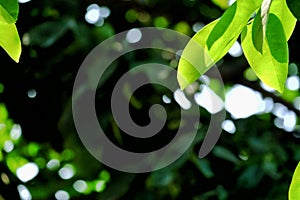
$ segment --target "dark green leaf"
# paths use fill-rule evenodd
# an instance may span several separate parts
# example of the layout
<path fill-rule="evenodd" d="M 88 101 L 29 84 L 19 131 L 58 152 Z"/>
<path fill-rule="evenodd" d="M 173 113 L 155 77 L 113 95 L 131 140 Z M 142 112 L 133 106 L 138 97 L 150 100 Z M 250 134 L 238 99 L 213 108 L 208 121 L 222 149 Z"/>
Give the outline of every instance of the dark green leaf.
<path fill-rule="evenodd" d="M 250 18 L 253 14 L 259 7 L 261 3 L 261 0 L 240 0 L 235 2 L 232 6 L 227 9 L 219 21 L 210 33 L 206 43 L 207 47 L 209 51 L 208 52 L 211 57 L 213 61 L 217 61 L 227 53 L 230 48 L 237 39 L 243 29 L 247 24 Z"/>
<path fill-rule="evenodd" d="M 215 41 L 217 41 L 226 31 L 229 27 L 229 26 L 232 22 L 236 12 L 237 8 L 237 3 L 235 3 L 230 7 L 228 8 L 222 16 L 220 20 L 213 29 L 210 34 L 208 38 L 206 43 L 208 47 L 210 50 Z"/>
<path fill-rule="evenodd" d="M 298 0 L 287 0 L 286 2 L 291 12 L 293 13 L 294 17 L 296 17 L 299 21 L 300 19 L 300 1 Z"/>
<path fill-rule="evenodd" d="M 32 44 L 35 44 L 45 48 L 50 46 L 52 45 L 60 38 L 65 34 L 72 24 L 72 22 L 68 20 L 61 20 L 59 21 L 52 21 L 46 22 L 34 27 L 34 28 L 30 30 L 30 35 Z"/>
<path fill-rule="evenodd" d="M 240 161 L 235 154 L 232 153 L 229 149 L 219 146 L 215 146 L 212 152 L 214 155 L 215 156 L 222 159 L 229 161 L 236 164 L 240 162 Z"/>
<path fill-rule="evenodd" d="M 18 1 L 16 0 L 0 0 L 0 21 L 6 23 L 15 23 L 18 17 L 19 10 Z"/>
<path fill-rule="evenodd" d="M 281 22 L 284 26 L 285 35 L 287 40 L 289 39 L 293 32 L 296 24 L 297 19 L 295 18 L 289 9 L 287 5 L 286 1 L 282 0 L 278 1 L 272 1 L 272 3 L 269 12 L 277 16 Z"/>
<path fill-rule="evenodd" d="M 253 22 L 252 37 L 252 39 L 254 46 L 258 52 L 259 51 L 261 54 L 262 52 L 263 43 L 264 39 L 263 26 L 262 22 L 261 11 L 259 11 L 256 16 Z"/>
<path fill-rule="evenodd" d="M 258 77 L 267 85 L 275 89 L 280 92 L 283 92 L 284 86 L 286 80 L 287 68 L 287 64 L 277 62 L 271 55 L 269 47 L 264 43 L 263 50 L 263 54 L 257 51 L 254 46 L 252 40 L 252 27 L 249 27 L 242 32 L 242 47 L 245 55 L 251 67 Z"/>
<path fill-rule="evenodd" d="M 212 178 L 214 175 L 214 173 L 211 168 L 210 163 L 206 158 L 202 158 L 202 159 L 199 158 L 193 154 L 191 159 L 192 161 L 202 174 L 207 178 Z"/>
<path fill-rule="evenodd" d="M 281 22 L 277 16 L 271 13 L 270 12 L 268 19 L 267 27 L 266 32 L 266 36 L 270 50 L 272 55 L 278 62 L 283 63 L 287 63 L 288 61 L 288 47 L 283 26 Z"/>

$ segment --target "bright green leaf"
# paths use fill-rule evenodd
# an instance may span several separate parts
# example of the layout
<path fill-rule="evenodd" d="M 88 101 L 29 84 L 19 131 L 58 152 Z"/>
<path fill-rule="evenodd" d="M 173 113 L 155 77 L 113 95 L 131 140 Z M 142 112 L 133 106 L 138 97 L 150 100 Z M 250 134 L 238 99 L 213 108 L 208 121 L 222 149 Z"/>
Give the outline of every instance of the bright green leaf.
<path fill-rule="evenodd" d="M 280 92 L 283 92 L 285 83 L 287 77 L 288 65 L 288 47 L 286 42 L 290 37 L 295 27 L 296 19 L 289 10 L 285 1 L 272 1 L 269 12 L 268 20 L 266 30 L 266 37 L 262 42 L 262 54 L 257 47 L 260 39 L 255 37 L 258 35 L 253 36 L 258 30 L 253 30 L 256 25 L 255 23 L 248 26 L 247 30 L 245 29 L 242 34 L 242 46 L 246 57 L 250 65 L 260 79 L 266 84 Z M 260 15 L 255 17 L 260 21 Z M 250 38 L 253 38 L 251 43 Z"/>
<path fill-rule="evenodd" d="M 272 56 L 270 48 L 266 39 L 263 43 L 262 54 L 255 49 L 252 39 L 253 27 L 253 23 L 246 27 L 243 31 L 241 36 L 242 40 L 242 47 L 245 55 L 250 65 L 258 77 L 267 85 L 275 89 L 280 92 L 283 92 L 288 70 L 288 63 L 286 62 L 283 63 L 279 62 Z M 272 50 L 275 55 L 277 55 L 277 51 L 276 53 Z M 286 44 L 285 46 L 281 48 L 287 48 Z M 274 42 L 272 38 L 270 42 Z M 276 46 L 273 43 L 272 46 Z M 271 31 L 273 30 L 268 30 Z"/>
<path fill-rule="evenodd" d="M 293 13 L 294 17 L 296 17 L 299 21 L 300 19 L 300 1 L 298 0 L 286 0 L 286 2 L 291 12 Z"/>
<path fill-rule="evenodd" d="M 288 63 L 288 46 L 286 41 L 285 34 L 283 26 L 277 16 L 271 13 L 270 12 L 268 19 L 266 33 L 266 39 L 267 39 L 271 54 L 278 62 L 283 63 Z"/>
<path fill-rule="evenodd" d="M 284 26 L 285 35 L 287 40 L 289 39 L 293 32 L 296 24 L 297 19 L 295 18 L 289 9 L 285 0 L 276 0 L 278 1 L 273 0 L 270 8 L 269 13 L 276 15 Z M 277 31 L 276 29 L 273 31 Z M 300 0 L 295 0 L 298 1 Z"/>
<path fill-rule="evenodd" d="M 289 190 L 289 200 L 299 200 L 300 198 L 300 163 L 299 163 L 294 173 L 291 184 Z"/>
<path fill-rule="evenodd" d="M 259 6 L 261 4 L 261 0 L 239 0 L 233 4 L 230 8 L 228 8 L 221 18 L 220 20 L 216 20 L 206 26 L 202 29 L 193 37 L 184 50 L 178 65 L 178 82 L 182 90 L 187 86 L 193 82 L 212 67 L 214 63 L 220 60 L 228 51 L 237 39 L 242 30 L 247 24 L 249 19 L 254 12 Z"/>
<path fill-rule="evenodd" d="M 247 24 L 250 18 L 253 14 L 259 7 L 262 1 L 256 0 L 239 0 L 234 3 L 231 7 L 227 9 L 219 21 L 213 29 L 210 34 L 207 40 L 207 46 L 209 51 L 208 53 L 211 57 L 213 61 L 217 61 L 227 53 L 230 48 L 237 39 L 243 29 Z"/>
<path fill-rule="evenodd" d="M 16 153 L 12 153 L 8 155 L 7 155 L 6 159 L 6 163 L 11 172 L 15 174 L 17 169 L 22 166 L 28 163 L 28 160 L 25 158 L 20 156 Z"/>
<path fill-rule="evenodd" d="M 0 22 L 0 46 L 8 53 L 11 58 L 17 62 L 19 62 L 19 60 L 21 53 L 21 42 L 15 24 L 6 24 L 2 22 Z"/>
<path fill-rule="evenodd" d="M 230 7 L 228 8 L 219 21 L 210 33 L 206 43 L 208 47 L 208 49 L 211 49 L 212 45 L 225 34 L 226 31 L 229 27 L 232 22 L 233 22 L 235 14 L 236 14 L 237 7 L 237 3 L 235 3 Z M 223 38 L 226 39 L 228 38 Z"/>
<path fill-rule="evenodd" d="M 5 124 L 8 118 L 8 112 L 4 104 L 0 103 L 0 123 L 4 123 Z"/>
<path fill-rule="evenodd" d="M 177 78 L 181 89 L 183 89 L 196 80 L 199 76 L 207 71 L 212 65 L 212 63 L 207 60 L 204 55 L 206 54 L 204 51 L 205 44 L 209 34 L 214 27 L 218 21 L 219 20 L 216 20 L 207 25 L 197 33 L 193 37 L 189 42 L 185 48 L 181 56 L 181 58 L 178 65 L 178 73 Z"/>
<path fill-rule="evenodd" d="M 7 23 L 15 23 L 18 17 L 19 10 L 18 1 L 16 0 L 0 0 L 0 22 Z"/>

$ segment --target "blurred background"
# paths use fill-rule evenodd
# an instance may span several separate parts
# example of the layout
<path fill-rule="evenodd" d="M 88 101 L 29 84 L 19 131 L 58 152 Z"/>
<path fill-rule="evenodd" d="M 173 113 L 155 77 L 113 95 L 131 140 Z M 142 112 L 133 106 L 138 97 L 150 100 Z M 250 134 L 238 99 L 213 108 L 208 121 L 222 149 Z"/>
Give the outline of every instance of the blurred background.
<path fill-rule="evenodd" d="M 71 98 L 73 86 L 77 71 L 87 54 L 102 41 L 119 32 L 147 26 L 167 28 L 192 36 L 206 24 L 219 17 L 232 1 L 224 0 L 93 0 L 19 0 L 20 10 L 17 25 L 22 42 L 22 52 L 20 63 L 16 64 L 1 48 L 0 53 L 1 62 L 0 75 L 0 200 L 5 199 L 102 199 L 106 200 L 129 199 L 157 200 L 162 199 L 191 200 L 262 199 L 287 199 L 288 189 L 294 169 L 300 158 L 300 133 L 299 118 L 300 114 L 299 43 L 299 25 L 289 41 L 290 57 L 289 73 L 284 93 L 279 94 L 259 81 L 247 63 L 238 40 L 229 52 L 217 65 L 222 75 L 225 85 L 225 95 L 226 119 L 222 124 L 223 132 L 216 146 L 208 156 L 202 159 L 198 159 L 198 152 L 207 129 L 212 111 L 206 98 L 208 88 L 204 86 L 204 82 L 214 87 L 214 81 L 204 76 L 192 85 L 193 89 L 183 92 L 172 93 L 165 88 L 151 85 L 144 86 L 134 93 L 130 101 L 131 116 L 138 125 L 145 125 L 149 123 L 148 111 L 151 104 L 158 103 L 164 106 L 168 113 L 167 124 L 158 135 L 145 140 L 134 139 L 123 133 L 116 124 L 110 111 L 110 97 L 112 89 L 120 77 L 133 67 L 143 63 L 156 62 L 176 68 L 178 63 L 178 56 L 163 51 L 153 50 L 140 50 L 123 55 L 113 63 L 100 82 L 96 97 L 96 106 L 99 117 L 99 122 L 107 135 L 116 145 L 135 152 L 147 152 L 161 148 L 173 138 L 180 121 L 180 109 L 186 109 L 190 98 L 200 106 L 201 123 L 194 143 L 182 157 L 170 166 L 152 173 L 134 174 L 120 172 L 103 165 L 90 155 L 82 144 L 74 127 L 71 109 Z"/>

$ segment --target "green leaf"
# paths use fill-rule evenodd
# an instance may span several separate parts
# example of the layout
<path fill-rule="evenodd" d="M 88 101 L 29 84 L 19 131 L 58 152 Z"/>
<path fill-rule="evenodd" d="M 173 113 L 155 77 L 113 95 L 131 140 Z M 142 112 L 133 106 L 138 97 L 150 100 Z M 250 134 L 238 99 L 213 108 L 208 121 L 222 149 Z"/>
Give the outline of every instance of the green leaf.
<path fill-rule="evenodd" d="M 207 159 L 204 158 L 200 159 L 194 154 L 193 153 L 191 159 L 192 161 L 202 174 L 207 178 L 212 178 L 214 175 L 214 173 L 211 168 L 210 163 Z"/>
<path fill-rule="evenodd" d="M 0 103 L 0 122 L 1 124 L 5 124 L 8 118 L 8 112 L 4 104 Z"/>
<path fill-rule="evenodd" d="M 299 200 L 300 198 L 300 164 L 299 162 L 298 166 L 297 166 L 293 176 L 291 184 L 289 190 L 289 200 Z"/>
<path fill-rule="evenodd" d="M 288 50 L 287 41 L 292 34 L 295 27 L 296 19 L 289 10 L 285 1 L 272 1 L 269 12 L 266 30 L 266 38 L 265 36 L 261 42 L 261 34 L 260 30 L 257 30 L 259 25 L 255 24 L 255 21 L 260 21 L 262 16 L 257 15 L 254 20 L 253 24 L 249 25 L 242 33 L 242 46 L 246 57 L 250 65 L 256 74 L 264 83 L 280 92 L 283 92 L 288 70 Z M 260 46 L 258 45 L 262 45 L 262 51 L 259 50 Z"/>
<path fill-rule="evenodd" d="M 69 30 L 72 25 L 73 21 L 68 19 L 63 19 L 65 20 L 55 21 L 49 21 L 36 26 L 30 30 L 29 34 L 30 34 L 32 44 L 35 44 L 45 48 L 50 46 L 52 45 L 59 39 Z"/>
<path fill-rule="evenodd" d="M 17 29 L 14 23 L 10 24 L 5 24 L 7 23 L 0 22 L 0 45 L 9 55 L 14 61 L 19 62 L 19 60 L 21 53 L 21 42 L 18 34 Z"/>
<path fill-rule="evenodd" d="M 278 62 L 283 63 L 287 63 L 288 65 L 288 47 L 283 26 L 281 22 L 275 14 L 270 13 L 268 19 L 266 33 L 266 37 L 269 45 L 270 51 L 272 55 Z"/>
<path fill-rule="evenodd" d="M 277 28 L 284 29 L 280 26 L 280 22 L 279 26 L 274 15 L 269 15 L 269 21 L 267 27 L 266 33 L 267 37 L 263 39 L 262 54 L 254 47 L 254 43 L 252 39 L 253 27 L 253 23 L 247 26 L 243 31 L 241 36 L 242 40 L 242 47 L 245 55 L 251 67 L 259 78 L 266 84 L 280 92 L 283 92 L 288 70 L 288 55 L 286 39 L 284 34 L 282 30 L 277 35 L 277 39 L 281 40 L 278 44 L 272 33 L 268 33 L 276 30 L 277 32 Z M 280 44 L 280 49 L 274 49 L 270 50 L 270 45 L 273 49 Z M 282 52 L 286 55 L 277 55 Z M 285 62 L 278 62 L 283 61 Z"/>
<path fill-rule="evenodd" d="M 9 23 L 15 23 L 17 21 L 19 10 L 18 1 L 16 0 L 0 0 L 0 22 Z"/>
<path fill-rule="evenodd" d="M 232 6 L 227 9 L 219 21 L 211 32 L 207 40 L 207 47 L 209 51 L 208 53 L 211 57 L 213 61 L 217 61 L 227 53 L 230 48 L 237 39 L 243 29 L 247 24 L 249 19 L 253 14 L 259 7 L 262 1 L 259 0 L 240 0 L 235 2 Z"/>
<path fill-rule="evenodd" d="M 269 13 L 272 14 L 276 15 L 284 26 L 285 35 L 287 40 L 290 38 L 295 28 L 296 22 L 297 20 L 293 15 L 289 9 L 285 0 L 282 0 L 278 1 L 273 0 L 270 8 Z M 298 1 L 300 0 L 296 0 Z"/>
<path fill-rule="evenodd" d="M 213 29 L 210 34 L 208 38 L 206 43 L 208 47 L 208 49 L 211 49 L 212 45 L 224 34 L 229 27 L 233 20 L 236 13 L 237 7 L 237 3 L 235 2 L 232 6 L 227 9 L 226 11 L 222 16 L 220 20 Z"/>
<path fill-rule="evenodd" d="M 240 162 L 240 161 L 234 153 L 233 153 L 228 149 L 221 146 L 215 146 L 213 150 L 212 151 L 212 152 L 214 156 L 231 162 L 236 164 Z"/>
<path fill-rule="evenodd" d="M 298 0 L 286 0 L 286 2 L 291 12 L 293 13 L 294 17 L 296 17 L 299 21 L 300 19 L 300 1 Z"/>
<path fill-rule="evenodd" d="M 177 78 L 181 89 L 183 89 L 196 80 L 200 75 L 204 73 L 212 66 L 212 62 L 210 62 L 210 60 L 204 58 L 206 54 L 204 50 L 206 41 L 209 35 L 209 34 L 216 24 L 217 24 L 218 20 L 215 20 L 203 28 L 197 33 L 192 38 L 187 45 L 184 50 L 179 61 L 178 68 L 178 73 Z"/>
<path fill-rule="evenodd" d="M 178 65 L 178 75 L 177 79 L 182 90 L 187 86 L 193 82 L 212 67 L 214 63 L 220 60 L 228 51 L 237 39 L 239 35 L 243 29 L 247 24 L 249 19 L 262 2 L 261 0 L 239 0 L 233 4 L 230 8 L 228 8 L 220 19 L 221 20 L 216 20 L 206 26 L 202 29 L 193 37 L 184 50 Z"/>
<path fill-rule="evenodd" d="M 264 35 L 263 26 L 266 26 L 262 24 L 261 9 L 257 14 L 253 22 L 252 37 L 252 39 L 254 46 L 258 52 L 262 53 L 263 42 L 264 40 Z"/>

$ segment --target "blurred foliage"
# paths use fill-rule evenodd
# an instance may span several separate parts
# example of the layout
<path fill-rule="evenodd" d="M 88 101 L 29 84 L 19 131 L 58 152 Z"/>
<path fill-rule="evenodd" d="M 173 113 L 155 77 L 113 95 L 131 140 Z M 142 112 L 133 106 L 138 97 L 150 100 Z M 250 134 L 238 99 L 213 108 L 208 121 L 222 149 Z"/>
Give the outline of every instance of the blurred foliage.
<path fill-rule="evenodd" d="M 61 199 L 103 199 L 107 200 L 120 199 L 188 199 L 199 200 L 220 199 L 287 199 L 289 186 L 295 167 L 300 158 L 298 125 L 292 132 L 285 131 L 274 124 L 277 118 L 272 112 L 262 113 L 243 119 L 235 119 L 228 113 L 226 118 L 233 121 L 237 131 L 233 134 L 224 131 L 215 148 L 206 158 L 199 159 L 197 155 L 201 144 L 207 130 L 211 114 L 201 107 L 201 125 L 194 143 L 184 155 L 170 166 L 154 172 L 141 174 L 132 174 L 119 172 L 101 164 L 89 154 L 78 137 L 73 122 L 71 108 L 71 97 L 73 84 L 78 69 L 89 52 L 102 41 L 116 33 L 138 27 L 150 26 L 170 28 L 192 36 L 204 25 L 221 16 L 225 7 L 224 1 L 192 0 L 130 0 L 79 1 L 69 0 L 47 0 L 39 1 L 33 0 L 20 5 L 20 11 L 17 25 L 22 41 L 23 49 L 19 64 L 14 63 L 1 49 L 0 96 L 0 191 L 0 199 L 21 199 L 19 194 L 23 194 L 23 199 Z M 153 50 L 140 50 L 126 54 L 114 62 L 106 73 L 104 79 L 100 81 L 96 99 L 96 107 L 100 123 L 110 139 L 118 146 L 138 152 L 144 152 L 160 148 L 171 140 L 180 120 L 180 109 L 169 90 L 154 86 L 145 86 L 136 92 L 132 98 L 130 107 L 133 118 L 138 124 L 144 125 L 150 122 L 145 114 L 153 103 L 163 104 L 168 114 L 167 124 L 157 136 L 141 141 L 128 136 L 117 127 L 110 110 L 110 96 L 114 85 L 125 72 L 141 63 L 156 62 L 177 67 L 176 55 L 169 55 Z M 299 112 L 293 104 L 300 95 L 298 90 L 294 91 L 286 89 L 287 93 L 281 94 L 268 92 L 262 88 L 257 79 L 250 70 L 243 56 L 236 58 L 226 55 L 217 65 L 221 71 L 227 91 L 235 84 L 247 85 L 275 102 L 283 104 L 290 110 L 296 113 L 299 125 Z M 299 76 L 299 28 L 297 25 L 294 33 L 289 42 L 290 54 L 289 76 Z M 85 20 L 87 9 L 91 3 L 110 10 L 110 15 L 99 19 L 93 24 Z M 30 163 L 37 165 L 38 173 L 28 181 L 21 180 L 17 172 Z M 172 100 L 170 104 L 163 103 L 162 98 L 163 94 Z"/>

